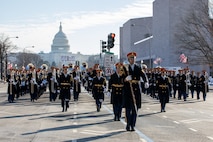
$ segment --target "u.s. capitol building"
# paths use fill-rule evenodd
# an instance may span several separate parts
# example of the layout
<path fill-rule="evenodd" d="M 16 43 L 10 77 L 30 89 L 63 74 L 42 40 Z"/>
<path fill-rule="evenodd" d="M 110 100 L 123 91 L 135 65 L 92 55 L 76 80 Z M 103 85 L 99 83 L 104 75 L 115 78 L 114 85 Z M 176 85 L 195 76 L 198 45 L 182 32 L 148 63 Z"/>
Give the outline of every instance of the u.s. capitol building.
<path fill-rule="evenodd" d="M 62 67 L 62 65 L 67 65 L 71 63 L 74 65 L 83 63 L 83 62 L 87 62 L 88 59 L 90 55 L 83 55 L 79 52 L 76 54 L 72 54 L 74 53 L 70 52 L 70 47 L 69 42 L 66 35 L 62 30 L 62 26 L 60 23 L 59 30 L 55 35 L 51 46 L 51 52 L 49 53 L 39 53 L 40 57 L 45 61 L 48 61 L 50 65 L 54 65 L 60 67 Z"/>

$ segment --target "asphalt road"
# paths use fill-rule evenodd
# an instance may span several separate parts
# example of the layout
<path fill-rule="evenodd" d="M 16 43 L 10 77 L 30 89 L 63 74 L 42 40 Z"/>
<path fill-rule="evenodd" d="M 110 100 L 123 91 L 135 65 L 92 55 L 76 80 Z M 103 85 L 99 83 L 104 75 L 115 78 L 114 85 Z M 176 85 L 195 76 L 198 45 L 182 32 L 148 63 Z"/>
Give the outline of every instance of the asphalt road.
<path fill-rule="evenodd" d="M 106 97 L 100 112 L 97 112 L 95 106 L 95 102 L 90 94 L 83 90 L 83 88 L 78 102 L 70 101 L 70 107 L 67 112 L 61 112 L 60 100 L 57 99 L 56 102 L 49 102 L 48 91 L 44 94 L 35 102 L 31 102 L 29 94 L 21 97 L 13 103 L 7 103 L 6 84 L 0 84 L 0 141 L 3 142 L 78 142 L 110 142 L 108 141 L 115 142 L 146 142 L 144 141 L 153 142 L 151 141 L 160 142 L 192 142 L 213 142 L 213 92 L 209 92 L 207 95 L 207 100 L 203 102 L 202 98 L 198 100 L 189 96 L 186 101 L 171 98 L 169 103 L 167 104 L 165 113 L 160 113 L 160 105 L 158 100 L 154 99 L 147 95 L 143 94 L 142 99 L 142 109 L 139 110 L 136 126 L 136 131 L 132 132 L 125 132 L 125 120 L 123 116 L 121 121 L 113 121 L 112 107 L 107 96 Z"/>

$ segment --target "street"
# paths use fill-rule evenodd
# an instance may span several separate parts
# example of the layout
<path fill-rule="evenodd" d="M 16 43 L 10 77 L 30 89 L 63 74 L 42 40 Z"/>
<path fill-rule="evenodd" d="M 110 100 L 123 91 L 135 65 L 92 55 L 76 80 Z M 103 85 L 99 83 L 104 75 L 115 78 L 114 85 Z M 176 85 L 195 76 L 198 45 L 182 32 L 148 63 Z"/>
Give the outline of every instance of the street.
<path fill-rule="evenodd" d="M 58 99 L 54 102 L 49 102 L 49 95 L 47 90 L 36 102 L 31 102 L 29 94 L 22 96 L 13 103 L 7 103 L 6 84 L 0 83 L 0 136 L 1 142 L 80 142 L 86 142 L 90 141 L 97 142 L 109 142 L 107 141 L 115 142 L 119 141 L 126 142 L 183 142 L 189 141 L 198 142 L 213 142 L 213 89 L 208 93 L 206 102 L 202 100 L 202 93 L 200 101 L 194 98 L 191 98 L 190 94 L 186 101 L 170 98 L 170 103 L 167 104 L 166 108 L 166 112 L 160 113 L 160 104 L 158 100 L 154 99 L 147 95 L 143 94 L 142 99 L 142 107 L 138 112 L 138 117 L 136 125 L 136 131 L 132 132 L 127 132 L 125 129 L 124 109 L 123 112 L 121 121 L 113 121 L 112 106 L 109 102 L 111 100 L 106 95 L 100 112 L 96 112 L 95 102 L 91 95 L 83 89 L 78 102 L 70 101 L 70 106 L 67 112 L 61 112 L 60 100 Z"/>

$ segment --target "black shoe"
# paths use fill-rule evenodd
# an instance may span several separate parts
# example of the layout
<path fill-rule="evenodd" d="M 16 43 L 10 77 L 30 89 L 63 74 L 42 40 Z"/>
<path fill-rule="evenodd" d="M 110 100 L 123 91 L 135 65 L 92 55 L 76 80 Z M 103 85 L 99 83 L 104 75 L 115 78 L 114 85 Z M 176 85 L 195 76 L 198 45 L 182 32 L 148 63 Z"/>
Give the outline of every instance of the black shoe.
<path fill-rule="evenodd" d="M 114 117 L 114 121 L 116 121 L 116 117 Z"/>
<path fill-rule="evenodd" d="M 134 127 L 131 127 L 131 131 L 135 131 Z"/>
<path fill-rule="evenodd" d="M 130 127 L 128 126 L 126 126 L 126 131 L 130 131 Z"/>
<path fill-rule="evenodd" d="M 62 109 L 62 112 L 64 112 L 64 109 Z"/>
<path fill-rule="evenodd" d="M 97 108 L 97 112 L 100 112 L 100 108 L 98 106 Z"/>

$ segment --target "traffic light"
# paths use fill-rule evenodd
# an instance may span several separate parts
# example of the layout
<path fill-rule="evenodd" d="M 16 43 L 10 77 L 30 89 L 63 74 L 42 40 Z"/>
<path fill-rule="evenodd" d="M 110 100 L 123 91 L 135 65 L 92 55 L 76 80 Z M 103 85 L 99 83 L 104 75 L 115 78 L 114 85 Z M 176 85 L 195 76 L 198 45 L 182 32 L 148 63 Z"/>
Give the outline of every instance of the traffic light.
<path fill-rule="evenodd" d="M 101 44 L 102 49 L 102 53 L 105 52 L 106 52 L 106 46 L 107 48 L 106 43 L 106 41 L 102 41 Z"/>
<path fill-rule="evenodd" d="M 108 36 L 108 42 L 107 40 L 108 46 L 107 44 L 108 49 L 113 48 L 114 47 L 115 35 L 114 33 L 110 33 Z"/>

